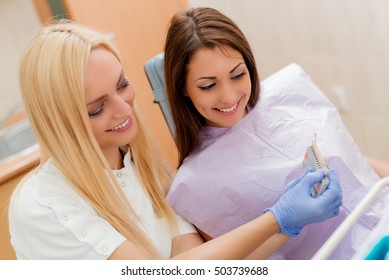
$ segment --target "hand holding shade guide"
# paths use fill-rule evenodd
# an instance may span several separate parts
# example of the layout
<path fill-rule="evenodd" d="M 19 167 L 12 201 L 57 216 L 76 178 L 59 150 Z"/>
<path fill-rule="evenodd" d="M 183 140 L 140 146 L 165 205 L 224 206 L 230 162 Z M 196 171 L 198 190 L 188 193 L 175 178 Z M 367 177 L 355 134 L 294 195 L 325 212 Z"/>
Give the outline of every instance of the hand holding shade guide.
<path fill-rule="evenodd" d="M 327 175 L 329 171 L 323 159 L 320 151 L 317 145 L 316 140 L 316 134 L 315 132 L 314 139 L 311 144 L 307 149 L 304 157 L 303 164 L 303 165 L 306 169 L 313 168 L 314 170 L 323 169 L 325 173 L 325 175 L 321 181 L 313 186 L 312 185 L 311 192 L 311 196 L 316 197 L 323 193 L 327 187 L 329 183 L 329 179 L 328 179 Z"/>

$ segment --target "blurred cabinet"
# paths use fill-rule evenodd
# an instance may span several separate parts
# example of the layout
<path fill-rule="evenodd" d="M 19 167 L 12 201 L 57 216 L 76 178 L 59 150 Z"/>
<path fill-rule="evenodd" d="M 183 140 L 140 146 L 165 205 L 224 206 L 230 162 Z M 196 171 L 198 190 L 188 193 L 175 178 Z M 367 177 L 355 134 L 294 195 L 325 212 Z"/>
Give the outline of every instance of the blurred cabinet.
<path fill-rule="evenodd" d="M 40 157 L 39 147 L 37 147 L 32 150 L 18 155 L 12 156 L 7 159 L 3 159 L 0 163 L 0 260 L 9 259 L 15 259 L 15 254 L 10 243 L 10 238 L 8 222 L 8 206 L 11 195 L 16 186 L 23 177 L 38 164 Z M 16 115 L 5 122 L 10 125 L 25 118 L 25 114 L 23 112 Z"/>
<path fill-rule="evenodd" d="M 25 174 L 21 174 L 5 182 L 0 185 L 0 238 L 0 260 L 11 260 L 16 258 L 15 253 L 10 243 L 10 237 L 8 223 L 8 206 L 10 197 L 15 187 Z"/>

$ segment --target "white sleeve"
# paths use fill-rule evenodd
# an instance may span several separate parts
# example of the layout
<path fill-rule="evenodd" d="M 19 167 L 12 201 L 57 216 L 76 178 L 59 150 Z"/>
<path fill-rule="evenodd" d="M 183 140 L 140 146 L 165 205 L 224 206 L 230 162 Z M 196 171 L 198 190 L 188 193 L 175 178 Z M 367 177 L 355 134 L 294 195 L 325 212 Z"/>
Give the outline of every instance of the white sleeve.
<path fill-rule="evenodd" d="M 35 186 L 30 184 L 19 190 L 12 199 L 9 211 L 9 217 L 11 238 L 11 242 L 14 248 L 18 259 L 72 259 L 76 260 L 85 259 L 107 259 L 125 239 L 122 235 L 115 230 L 107 221 L 97 215 L 89 205 L 79 197 L 70 192 L 57 189 L 53 197 L 53 192 L 48 195 L 37 192 Z"/>
<path fill-rule="evenodd" d="M 185 218 L 178 214 L 176 214 L 178 226 L 179 228 L 179 234 L 177 235 L 182 235 L 190 233 L 197 233 L 197 231 L 195 227 L 188 221 Z"/>

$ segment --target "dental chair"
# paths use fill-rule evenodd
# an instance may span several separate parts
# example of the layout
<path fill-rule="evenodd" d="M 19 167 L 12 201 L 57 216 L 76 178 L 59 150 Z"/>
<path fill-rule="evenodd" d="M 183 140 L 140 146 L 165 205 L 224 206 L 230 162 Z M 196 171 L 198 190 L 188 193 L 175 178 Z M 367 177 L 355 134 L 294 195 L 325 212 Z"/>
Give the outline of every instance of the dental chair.
<path fill-rule="evenodd" d="M 384 188 L 389 186 L 389 177 L 377 181 L 375 176 L 365 170 L 367 166 L 363 165 L 363 156 L 358 150 L 351 137 L 345 136 L 346 130 L 340 122 L 340 117 L 333 112 L 334 116 L 329 115 L 328 123 L 330 135 L 335 128 L 339 129 L 343 133 L 338 133 L 341 145 L 345 143 L 344 147 L 350 147 L 350 152 L 345 153 L 343 148 L 336 151 L 338 145 L 333 145 L 332 149 L 326 152 L 334 152 L 332 164 L 335 164 L 335 158 L 343 158 L 347 163 L 352 173 L 359 174 L 363 179 L 364 184 L 373 187 L 363 195 L 358 203 L 359 198 L 351 199 L 347 197 L 355 192 L 351 191 L 344 192 L 345 201 L 355 201 L 348 207 L 352 210 L 347 217 L 320 248 L 311 259 L 318 260 L 329 259 L 331 255 L 338 247 L 341 242 L 352 229 L 369 207 L 376 208 L 372 206 L 374 198 L 381 197 L 384 202 L 377 203 L 380 205 L 385 205 L 385 201 L 384 197 L 389 197 L 388 191 L 385 193 Z M 262 94 L 262 100 L 271 102 L 271 98 L 266 98 L 266 91 L 269 96 L 277 97 L 282 90 L 290 92 L 290 94 L 297 94 L 292 90 L 295 86 L 294 79 L 304 86 L 309 85 L 310 92 L 316 91 L 319 95 L 320 91 L 298 65 L 291 65 L 262 82 L 262 85 L 266 85 L 265 90 Z M 154 95 L 154 103 L 158 103 L 161 109 L 165 119 L 174 138 L 175 136 L 175 130 L 167 97 L 165 88 L 163 63 L 164 59 L 164 53 L 159 53 L 146 62 L 144 66 L 145 71 Z M 352 259 L 389 259 L 389 212 L 386 212 L 370 234 L 364 243 Z M 343 177 L 343 171 L 338 176 Z M 282 84 L 286 84 L 283 89 Z M 375 180 L 376 184 L 372 184 Z"/>
<path fill-rule="evenodd" d="M 175 130 L 171 114 L 170 108 L 168 102 L 165 88 L 164 77 L 164 71 L 163 67 L 164 53 L 160 53 L 153 57 L 145 63 L 144 68 L 147 77 L 152 89 L 154 97 L 154 103 L 158 103 L 162 111 L 164 117 L 174 138 L 175 135 Z"/>

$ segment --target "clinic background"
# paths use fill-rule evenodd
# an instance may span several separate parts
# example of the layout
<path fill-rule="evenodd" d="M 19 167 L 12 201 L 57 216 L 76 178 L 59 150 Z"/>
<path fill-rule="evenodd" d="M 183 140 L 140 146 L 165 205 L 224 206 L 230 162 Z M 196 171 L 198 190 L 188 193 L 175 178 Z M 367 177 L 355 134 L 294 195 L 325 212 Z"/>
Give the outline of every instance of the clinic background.
<path fill-rule="evenodd" d="M 152 1 L 120 0 L 72 1 L 51 1 L 60 2 L 72 12 L 82 22 L 103 27 L 121 36 L 130 38 L 133 44 L 144 45 L 146 51 L 151 42 L 142 33 L 143 25 L 118 27 L 114 22 L 118 18 L 133 17 L 132 6 L 144 6 L 143 16 L 149 17 L 152 24 L 160 14 L 160 27 L 154 31 L 148 29 L 149 37 L 158 38 L 155 50 L 148 52 L 146 57 L 150 58 L 162 50 L 164 34 L 170 13 L 186 6 L 210 6 L 220 10 L 236 21 L 248 38 L 255 53 L 261 80 L 290 63 L 300 64 L 307 73 L 338 109 L 346 126 L 365 155 L 389 161 L 389 150 L 387 146 L 389 142 L 389 18 L 387 14 L 389 2 L 385 0 L 301 0 L 297 1 L 287 0 L 196 0 L 180 1 L 170 0 Z M 36 7 L 46 0 L 0 0 L 0 33 L 2 38 L 0 46 L 1 63 L 0 70 L 1 77 L 0 90 L 0 124 L 4 122 L 22 106 L 17 80 L 17 65 L 21 50 L 41 23 Z M 175 159 L 174 147 L 162 115 L 155 111 L 159 109 L 157 104 L 151 104 L 157 117 L 145 116 L 155 137 L 160 139 L 160 146 L 170 162 L 174 165 Z M 138 85 L 145 82 L 143 68 L 139 67 L 135 74 L 129 73 L 130 78 Z M 137 94 L 138 101 L 141 95 L 149 95 L 148 101 L 152 102 L 151 89 L 147 84 L 138 89 Z M 131 63 L 131 57 L 125 57 L 127 65 Z M 141 53 L 134 53 L 132 56 L 141 56 Z"/>
<path fill-rule="evenodd" d="M 148 126 L 160 149 L 172 167 L 176 167 L 177 153 L 174 142 L 159 106 L 154 102 L 154 97 L 143 68 L 145 62 L 162 51 L 168 22 L 172 15 L 179 10 L 191 6 L 207 6 L 217 8 L 235 21 L 246 35 L 254 51 L 260 75 L 262 80 L 291 63 L 299 64 L 337 108 L 347 128 L 360 148 L 363 154 L 389 162 L 389 109 L 389 18 L 386 13 L 389 9 L 389 0 L 298 0 L 141 0 L 0 0 L 0 34 L 1 38 L 0 51 L 0 131 L 25 117 L 18 84 L 18 65 L 21 52 L 35 33 L 38 27 L 47 22 L 52 15 L 64 13 L 71 19 L 115 34 L 115 39 L 122 53 L 126 73 L 135 85 L 137 102 Z M 10 245 L 6 213 L 8 197 L 14 187 L 27 171 L 18 171 L 17 175 L 2 177 L 6 172 L 5 165 L 0 163 L 0 259 L 11 259 L 15 257 Z"/>

